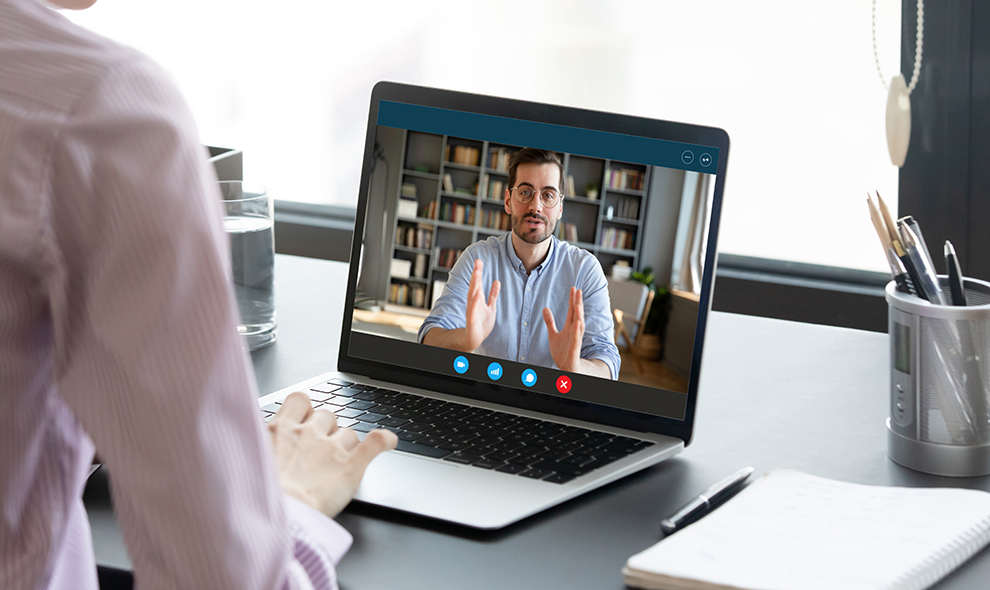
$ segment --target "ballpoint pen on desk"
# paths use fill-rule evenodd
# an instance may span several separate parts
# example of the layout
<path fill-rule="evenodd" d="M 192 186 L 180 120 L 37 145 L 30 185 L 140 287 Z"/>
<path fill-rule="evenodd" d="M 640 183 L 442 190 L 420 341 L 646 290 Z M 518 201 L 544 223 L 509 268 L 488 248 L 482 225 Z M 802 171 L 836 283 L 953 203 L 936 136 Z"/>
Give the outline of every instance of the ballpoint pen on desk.
<path fill-rule="evenodd" d="M 946 240 L 944 246 L 944 255 L 946 263 L 951 299 L 952 306 L 966 306 L 967 302 L 962 274 L 958 259 L 953 246 L 950 241 Z"/>
<path fill-rule="evenodd" d="M 741 484 L 753 473 L 754 468 L 750 466 L 744 468 L 713 485 L 707 489 L 701 494 L 669 517 L 661 522 L 661 530 L 666 535 L 670 535 L 702 517 L 741 489 Z"/>

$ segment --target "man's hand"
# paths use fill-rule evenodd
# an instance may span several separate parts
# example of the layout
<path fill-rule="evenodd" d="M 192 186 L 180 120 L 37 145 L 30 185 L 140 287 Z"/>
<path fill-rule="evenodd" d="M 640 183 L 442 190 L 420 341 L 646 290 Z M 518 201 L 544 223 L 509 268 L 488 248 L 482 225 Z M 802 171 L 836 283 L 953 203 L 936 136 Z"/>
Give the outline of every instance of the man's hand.
<path fill-rule="evenodd" d="M 491 332 L 495 323 L 497 308 L 496 304 L 498 295 L 500 291 L 500 282 L 496 280 L 492 283 L 486 304 L 482 288 L 483 270 L 483 263 L 479 258 L 475 263 L 469 284 L 466 306 L 466 321 L 464 351 L 472 351 L 478 348 Z"/>
<path fill-rule="evenodd" d="M 558 331 L 550 308 L 543 308 L 543 314 L 549 336 L 549 346 L 552 357 L 558 368 L 565 371 L 580 371 L 581 359 L 580 354 L 585 327 L 582 290 L 571 286 L 570 292 L 567 317 L 562 329 Z"/>
<path fill-rule="evenodd" d="M 355 432 L 347 428 L 339 428 L 334 413 L 321 409 L 313 410 L 309 398 L 301 392 L 295 392 L 286 397 L 276 416 L 267 424 L 272 438 L 276 466 L 283 492 L 332 517 L 336 516 L 351 500 L 359 485 L 368 464 L 381 452 L 395 448 L 397 441 L 395 434 L 386 430 L 374 430 L 361 442 Z"/>

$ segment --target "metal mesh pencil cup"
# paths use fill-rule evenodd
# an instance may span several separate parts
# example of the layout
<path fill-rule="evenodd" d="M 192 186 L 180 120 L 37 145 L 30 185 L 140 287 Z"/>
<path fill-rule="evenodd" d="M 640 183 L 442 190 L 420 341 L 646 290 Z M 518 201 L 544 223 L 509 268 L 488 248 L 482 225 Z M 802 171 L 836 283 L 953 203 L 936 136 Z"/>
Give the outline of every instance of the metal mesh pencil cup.
<path fill-rule="evenodd" d="M 886 297 L 889 307 L 890 373 L 890 416 L 887 421 L 889 458 L 900 465 L 927 473 L 949 476 L 976 476 L 990 474 L 990 332 L 990 283 L 967 278 L 964 282 L 968 306 L 935 305 L 916 297 L 896 291 L 893 281 L 886 286 Z M 946 277 L 940 277 L 943 290 L 949 292 Z"/>

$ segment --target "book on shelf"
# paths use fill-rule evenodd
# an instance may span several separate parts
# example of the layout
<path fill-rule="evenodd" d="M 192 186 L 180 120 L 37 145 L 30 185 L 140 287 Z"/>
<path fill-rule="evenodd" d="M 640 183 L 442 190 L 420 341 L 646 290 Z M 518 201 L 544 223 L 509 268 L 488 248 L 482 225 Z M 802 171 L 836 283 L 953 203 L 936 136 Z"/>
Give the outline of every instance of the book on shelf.
<path fill-rule="evenodd" d="M 439 220 L 454 223 L 468 225 L 474 225 L 475 206 L 448 201 L 443 203 L 441 207 Z"/>
<path fill-rule="evenodd" d="M 639 199 L 634 197 L 629 198 L 619 198 L 614 200 L 614 213 L 616 217 L 627 219 L 638 219 L 639 213 Z"/>
<path fill-rule="evenodd" d="M 433 233 L 433 227 L 427 224 L 420 223 L 416 227 L 406 226 L 401 226 L 397 229 L 395 238 L 397 245 L 426 250 L 431 248 Z"/>
<path fill-rule="evenodd" d="M 447 144 L 445 160 L 458 164 L 472 166 L 478 166 L 480 162 L 480 149 L 462 145 L 455 145 L 451 151 L 451 144 Z"/>
<path fill-rule="evenodd" d="M 628 559 L 622 571 L 626 585 L 639 588 L 680 590 L 801 588 L 811 590 L 853 589 L 922 590 L 934 585 L 990 542 L 990 495 L 985 491 L 953 488 L 911 488 L 855 484 L 823 478 L 788 469 L 780 469 L 763 476 L 711 514 Z"/>
<path fill-rule="evenodd" d="M 599 245 L 606 248 L 615 249 L 633 250 L 635 247 L 635 232 L 613 227 L 604 227 L 601 232 Z"/>
<path fill-rule="evenodd" d="M 454 187 L 451 175 L 448 173 L 443 174 L 443 185 L 444 191 L 450 193 L 454 193 Z"/>
<path fill-rule="evenodd" d="M 409 305 L 421 308 L 425 306 L 426 294 L 426 289 L 424 285 L 411 285 L 400 283 L 391 283 L 388 297 L 388 302 L 399 305 Z"/>
<path fill-rule="evenodd" d="M 434 257 L 436 266 L 442 268 L 452 268 L 456 261 L 463 252 L 463 249 L 442 248 L 438 246 L 435 250 L 435 255 Z"/>
<path fill-rule="evenodd" d="M 413 267 L 413 276 L 420 278 L 426 278 L 427 274 L 427 260 L 426 255 L 422 253 L 415 254 L 416 255 Z"/>
<path fill-rule="evenodd" d="M 609 189 L 632 190 L 643 190 L 643 182 L 645 178 L 645 172 L 633 169 L 616 169 L 608 168 L 606 171 L 606 183 Z"/>
<path fill-rule="evenodd" d="M 487 196 L 488 200 L 501 201 L 504 199 L 504 195 L 505 183 L 501 180 L 493 180 L 495 179 L 489 181 L 488 185 Z"/>
<path fill-rule="evenodd" d="M 511 228 L 511 217 L 503 211 L 487 208 L 483 210 L 481 226 L 490 229 L 503 231 Z"/>
<path fill-rule="evenodd" d="M 567 175 L 566 180 L 566 196 L 572 197 L 577 195 L 575 188 L 575 183 L 573 175 Z"/>
<path fill-rule="evenodd" d="M 413 183 L 403 183 L 401 187 L 401 197 L 408 198 L 415 200 L 417 196 L 417 185 Z"/>
<path fill-rule="evenodd" d="M 491 169 L 502 172 L 507 172 L 512 155 L 512 152 L 508 149 L 499 147 L 499 148 L 490 149 L 488 167 Z"/>
<path fill-rule="evenodd" d="M 578 233 L 576 224 L 569 222 L 559 222 L 555 231 L 555 236 L 559 239 L 574 243 L 578 242 Z"/>
<path fill-rule="evenodd" d="M 437 219 L 438 206 L 436 200 L 431 200 L 427 206 L 422 209 L 421 215 L 423 218 L 430 219 Z"/>

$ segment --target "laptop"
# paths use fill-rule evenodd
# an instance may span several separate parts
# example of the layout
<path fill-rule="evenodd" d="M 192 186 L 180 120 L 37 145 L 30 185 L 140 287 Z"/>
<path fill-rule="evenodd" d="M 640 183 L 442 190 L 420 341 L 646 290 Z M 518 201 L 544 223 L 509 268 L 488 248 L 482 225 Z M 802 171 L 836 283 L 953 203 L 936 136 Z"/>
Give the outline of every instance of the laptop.
<path fill-rule="evenodd" d="M 656 464 L 681 452 L 692 438 L 707 315 L 710 309 L 718 230 L 729 145 L 727 133 L 715 128 L 386 82 L 373 87 L 336 369 L 259 399 L 266 420 L 270 420 L 282 399 L 292 391 L 307 391 L 314 405 L 334 411 L 340 424 L 361 433 L 388 427 L 399 436 L 399 447 L 376 458 L 369 467 L 354 500 L 480 529 L 497 529 Z M 508 166 L 514 154 L 526 147 L 555 153 L 563 167 L 562 214 L 553 231 L 556 253 L 581 248 L 601 267 L 595 273 L 600 283 L 629 285 L 635 271 L 651 272 L 661 287 L 674 282 L 685 289 L 675 306 L 662 297 L 622 297 L 626 310 L 609 305 L 585 310 L 610 327 L 597 335 L 614 344 L 619 360 L 606 377 L 559 370 L 553 362 L 526 362 L 524 354 L 506 358 L 490 350 L 459 351 L 420 343 L 418 333 L 459 271 L 457 260 L 473 243 L 512 240 L 512 218 L 507 212 Z M 660 329 L 644 303 L 647 299 L 655 317 L 669 315 L 662 355 L 651 332 Z"/>

